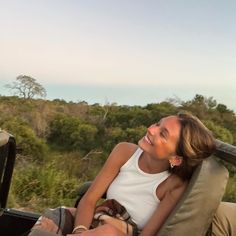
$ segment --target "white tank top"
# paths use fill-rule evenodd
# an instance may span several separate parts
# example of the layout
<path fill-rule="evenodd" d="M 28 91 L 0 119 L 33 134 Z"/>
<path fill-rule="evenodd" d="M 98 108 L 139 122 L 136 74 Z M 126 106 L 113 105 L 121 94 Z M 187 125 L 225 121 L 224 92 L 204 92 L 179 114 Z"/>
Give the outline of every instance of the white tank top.
<path fill-rule="evenodd" d="M 120 204 L 124 206 L 130 215 L 132 219 L 137 225 L 139 229 L 143 228 L 156 209 L 160 201 L 156 195 L 156 190 L 159 184 L 165 180 L 170 174 L 168 170 L 160 173 L 155 174 L 151 174 L 143 172 L 139 167 L 138 162 L 143 150 L 138 148 L 135 152 L 130 158 L 121 168 L 119 173 L 110 185 L 107 191 L 107 199 L 116 199 Z"/>

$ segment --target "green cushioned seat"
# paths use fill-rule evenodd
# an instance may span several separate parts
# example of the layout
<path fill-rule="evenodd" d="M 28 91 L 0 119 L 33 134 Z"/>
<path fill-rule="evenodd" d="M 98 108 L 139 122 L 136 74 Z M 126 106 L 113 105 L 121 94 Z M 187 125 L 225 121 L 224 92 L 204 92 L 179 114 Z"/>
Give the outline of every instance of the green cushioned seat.
<path fill-rule="evenodd" d="M 185 192 L 176 206 L 168 218 L 159 231 L 157 235 L 160 236 L 183 236 L 187 235 L 196 236 L 202 236 L 206 235 L 206 233 L 213 219 L 215 213 L 219 205 L 224 194 L 228 178 L 228 172 L 226 168 L 215 160 L 213 157 L 209 157 L 208 159 L 204 160 L 202 164 L 196 169 Z"/>

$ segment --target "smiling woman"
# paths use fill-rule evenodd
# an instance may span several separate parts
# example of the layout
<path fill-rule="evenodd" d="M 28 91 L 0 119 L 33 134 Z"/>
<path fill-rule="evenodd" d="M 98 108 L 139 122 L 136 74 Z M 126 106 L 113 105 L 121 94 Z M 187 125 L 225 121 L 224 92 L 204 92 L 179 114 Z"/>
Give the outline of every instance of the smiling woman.
<path fill-rule="evenodd" d="M 130 235 L 153 236 L 157 233 L 185 191 L 193 171 L 199 164 L 215 150 L 215 141 L 210 131 L 195 117 L 186 113 L 178 114 L 162 118 L 159 123 L 152 125 L 148 128 L 145 136 L 141 138 L 137 145 L 132 143 L 121 143 L 116 146 L 111 153 L 102 169 L 89 189 L 81 200 L 76 210 L 70 211 L 74 222 L 74 227 L 66 230 L 61 229 L 61 234 L 66 235 L 70 234 L 87 236 L 91 235 L 102 236 L 106 235 L 117 236 Z M 48 229 L 46 222 L 48 221 L 47 217 L 42 217 L 33 229 Z M 124 225 L 117 216 L 120 208 L 125 215 L 128 223 Z M 106 191 L 107 200 L 100 206 L 96 208 L 97 202 Z M 102 210 L 102 215 L 99 209 L 111 209 L 107 211 Z M 96 225 L 93 221 L 99 221 Z M 101 215 L 97 218 L 97 214 Z"/>

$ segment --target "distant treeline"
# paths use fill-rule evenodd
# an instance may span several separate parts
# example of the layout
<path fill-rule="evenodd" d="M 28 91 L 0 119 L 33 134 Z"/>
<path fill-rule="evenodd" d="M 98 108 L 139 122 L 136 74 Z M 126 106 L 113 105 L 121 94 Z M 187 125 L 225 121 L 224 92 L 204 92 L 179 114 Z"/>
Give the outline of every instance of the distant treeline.
<path fill-rule="evenodd" d="M 92 180 L 106 159 L 110 151 L 118 142 L 125 141 L 136 143 L 145 133 L 148 126 L 167 115 L 175 114 L 180 111 L 188 111 L 200 118 L 203 122 L 214 134 L 216 138 L 231 144 L 236 144 L 236 114 L 224 104 L 218 104 L 216 100 L 211 97 L 207 98 L 201 95 L 196 95 L 191 101 L 181 101 L 177 99 L 171 99 L 158 103 L 149 104 L 145 106 L 120 106 L 116 104 L 94 104 L 90 105 L 85 102 L 68 102 L 57 99 L 51 101 L 39 99 L 25 99 L 17 97 L 0 96 L 0 127 L 15 136 L 17 143 L 17 161 L 10 196 L 9 204 L 14 207 L 25 207 L 33 211 L 40 211 L 44 208 L 62 205 L 73 205 L 79 185 L 86 180 Z M 235 168 L 229 167 L 231 177 L 224 200 L 236 201 L 236 195 Z"/>

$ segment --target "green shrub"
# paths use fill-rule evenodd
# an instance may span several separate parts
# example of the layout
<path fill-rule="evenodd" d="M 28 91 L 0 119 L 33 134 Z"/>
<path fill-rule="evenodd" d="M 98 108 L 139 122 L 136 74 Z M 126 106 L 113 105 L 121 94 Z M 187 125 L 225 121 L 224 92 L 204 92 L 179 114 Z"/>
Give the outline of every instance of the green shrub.
<path fill-rule="evenodd" d="M 230 176 L 227 186 L 225 194 L 223 200 L 226 201 L 232 202 L 236 202 L 236 176 Z"/>
<path fill-rule="evenodd" d="M 72 150 L 89 151 L 95 146 L 96 141 L 96 137 L 98 130 L 96 126 L 91 124 L 86 123 L 79 118 L 65 115 L 57 115 L 54 120 L 50 123 L 50 131 L 49 140 L 52 144 L 56 144 L 61 149 L 72 151 Z"/>
<path fill-rule="evenodd" d="M 12 118 L 2 123 L 1 127 L 7 131 L 15 136 L 17 145 L 17 150 L 18 154 L 25 156 L 32 157 L 30 158 L 34 160 L 38 160 L 42 161 L 47 151 L 47 147 L 44 141 L 36 136 L 33 130 L 33 129 L 20 119 L 18 118 Z"/>
<path fill-rule="evenodd" d="M 12 200 L 12 204 L 22 207 L 27 207 L 34 211 L 41 211 L 46 208 L 50 207 L 56 207 L 62 205 L 66 205 L 73 206 L 75 200 L 78 187 L 78 183 L 77 179 L 70 176 L 67 173 L 56 168 L 56 164 L 55 161 L 49 161 L 45 166 L 34 163 L 21 164 L 17 166 L 13 176 L 12 186 L 10 194 Z"/>
<path fill-rule="evenodd" d="M 212 121 L 208 121 L 210 120 L 204 122 L 204 123 L 207 127 L 209 129 L 212 131 L 215 137 L 215 138 L 219 139 L 224 142 L 226 142 L 232 144 L 233 142 L 233 136 L 229 130 L 219 125 L 217 125 Z"/>

